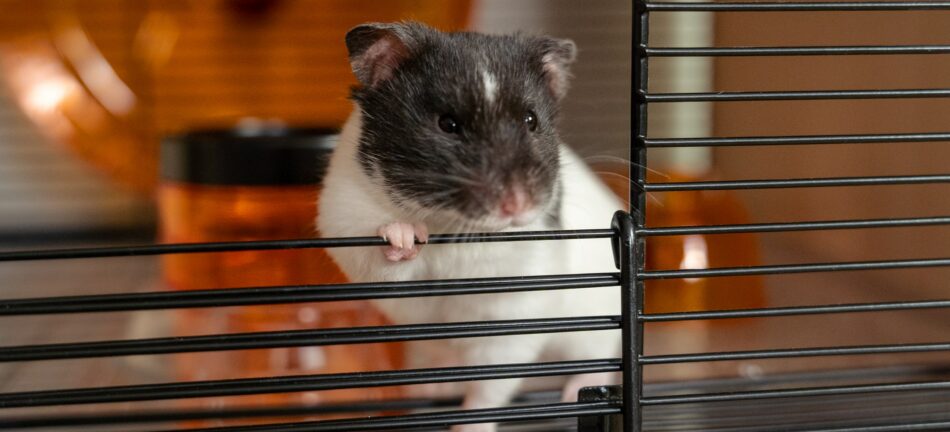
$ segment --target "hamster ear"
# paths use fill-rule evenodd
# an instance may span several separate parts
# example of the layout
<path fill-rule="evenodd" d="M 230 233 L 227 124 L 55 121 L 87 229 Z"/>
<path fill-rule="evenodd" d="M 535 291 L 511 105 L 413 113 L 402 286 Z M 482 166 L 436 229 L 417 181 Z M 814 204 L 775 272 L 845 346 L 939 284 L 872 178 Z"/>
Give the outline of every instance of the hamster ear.
<path fill-rule="evenodd" d="M 543 38 L 541 42 L 542 55 L 541 59 L 544 76 L 551 91 L 555 98 L 560 99 L 566 95 L 569 85 L 569 81 L 571 77 L 569 66 L 573 63 L 576 58 L 577 52 L 576 44 L 570 39 Z"/>
<path fill-rule="evenodd" d="M 370 23 L 358 26 L 350 30 L 346 35 L 345 40 L 352 69 L 358 80 L 367 87 L 373 87 L 392 77 L 395 71 L 402 62 L 409 57 L 420 42 L 416 29 L 417 25 L 409 24 L 394 24 Z"/>

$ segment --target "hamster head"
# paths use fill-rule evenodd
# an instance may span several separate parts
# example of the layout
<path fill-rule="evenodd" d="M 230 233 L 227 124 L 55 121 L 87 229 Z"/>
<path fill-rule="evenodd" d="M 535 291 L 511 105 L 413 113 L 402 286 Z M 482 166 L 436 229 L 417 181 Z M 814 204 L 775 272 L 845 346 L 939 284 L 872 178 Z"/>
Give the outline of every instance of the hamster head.
<path fill-rule="evenodd" d="M 384 190 L 394 204 L 421 221 L 451 222 L 457 229 L 499 229 L 526 224 L 557 211 L 560 141 L 556 127 L 559 102 L 566 92 L 570 66 L 577 52 L 573 41 L 521 34 L 497 36 L 473 33 L 444 33 L 417 23 L 371 24 L 355 27 L 345 36 L 351 65 L 361 85 L 352 94 L 362 113 L 362 125 L 358 156 L 363 171 Z"/>

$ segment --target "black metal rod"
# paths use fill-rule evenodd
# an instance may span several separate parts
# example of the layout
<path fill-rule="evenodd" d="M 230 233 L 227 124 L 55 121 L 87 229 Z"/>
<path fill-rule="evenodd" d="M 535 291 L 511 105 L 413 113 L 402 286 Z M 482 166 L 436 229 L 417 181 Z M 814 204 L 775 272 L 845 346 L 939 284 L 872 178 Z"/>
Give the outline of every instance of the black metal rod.
<path fill-rule="evenodd" d="M 698 57 L 769 56 L 808 56 L 831 55 L 880 55 L 943 54 L 950 53 L 950 45 L 906 45 L 904 46 L 825 46 L 803 47 L 687 47 L 683 48 L 649 47 L 643 49 L 644 55 L 651 57 Z"/>
<path fill-rule="evenodd" d="M 950 381 L 941 381 L 937 382 L 924 382 L 889 384 L 842 386 L 819 387 L 809 388 L 772 390 L 724 393 L 651 397 L 643 398 L 641 403 L 646 406 L 665 405 L 689 403 L 702 403 L 798 397 L 810 397 L 873 393 L 931 390 L 943 390 L 950 389 Z"/>
<path fill-rule="evenodd" d="M 643 139 L 644 144 L 651 148 L 691 147 L 707 146 L 712 147 L 726 146 L 799 145 L 834 144 L 890 143 L 923 142 L 935 142 L 950 141 L 950 133 L 909 133 L 907 134 L 869 134 L 845 135 L 782 136 L 736 137 Z"/>
<path fill-rule="evenodd" d="M 257 305 L 390 298 L 511 292 L 616 286 L 619 280 L 619 273 L 588 274 L 418 281 L 263 287 L 135 293 L 0 300 L 0 316 L 120 311 Z"/>
<path fill-rule="evenodd" d="M 297 432 L 306 431 L 310 432 L 386 430 L 438 426 L 446 427 L 457 424 L 523 421 L 586 416 L 619 414 L 621 410 L 620 401 L 606 401 L 602 402 L 581 402 L 458 411 L 453 411 L 361 418 L 264 425 L 223 427 L 196 429 L 188 429 L 192 432 Z"/>
<path fill-rule="evenodd" d="M 265 332 L 111 341 L 0 347 L 0 362 L 26 361 L 136 355 L 166 354 L 173 353 L 333 345 L 437 339 L 495 336 L 542 333 L 620 329 L 620 317 L 605 316 L 468 322 L 306 330 Z"/>
<path fill-rule="evenodd" d="M 636 402 L 642 398 L 642 368 L 639 360 L 642 356 L 643 332 L 643 323 L 638 319 L 642 311 L 638 306 L 641 302 L 639 298 L 640 292 L 636 276 L 638 269 L 635 247 L 637 243 L 634 217 L 628 213 L 619 211 L 614 216 L 613 225 L 617 233 L 614 250 L 621 272 L 620 280 L 622 313 L 621 317 L 622 337 L 622 355 L 623 367 L 622 386 L 624 405 L 624 420 L 625 430 L 639 431 L 642 426 L 642 410 Z"/>
<path fill-rule="evenodd" d="M 907 2 L 773 2 L 764 2 L 760 3 L 744 2 L 713 3 L 703 2 L 694 3 L 652 2 L 646 3 L 646 9 L 650 11 L 728 11 L 732 12 L 753 11 L 888 11 L 911 10 L 950 10 L 950 2 L 924 2 L 911 1 Z"/>
<path fill-rule="evenodd" d="M 720 102 L 745 101 L 814 100 L 861 99 L 923 98 L 940 98 L 950 96 L 950 89 L 909 89 L 905 90 L 848 90 L 826 91 L 774 91 L 752 92 L 723 92 L 643 94 L 645 101 L 653 103 L 678 102 Z"/>
<path fill-rule="evenodd" d="M 640 363 L 644 365 L 669 364 L 674 363 L 743 360 L 786 358 L 859 355 L 891 354 L 929 352 L 950 351 L 950 343 L 929 343 L 927 344 L 904 344 L 840 347 L 831 347 L 763 350 L 690 354 L 644 356 L 640 357 Z"/>
<path fill-rule="evenodd" d="M 643 272 L 638 276 L 643 280 L 693 278 L 759 275 L 769 275 L 820 272 L 851 271 L 900 269 L 950 266 L 950 258 L 942 258 L 938 259 L 921 259 L 851 262 L 802 264 L 719 268 L 688 270 L 660 270 Z"/>
<path fill-rule="evenodd" d="M 238 406 L 222 408 L 176 409 L 152 409 L 128 411 L 97 411 L 93 413 L 83 413 L 56 415 L 25 415 L 0 419 L 0 430 L 76 426 L 154 423 L 161 423 L 186 420 L 221 419 L 257 419 L 302 416 L 352 414 L 370 415 L 380 412 L 430 409 L 459 407 L 462 402 L 462 397 L 449 398 L 393 399 L 374 401 L 351 401 L 298 405 Z M 560 397 L 560 392 L 555 390 L 525 393 L 514 398 L 513 403 L 521 404 L 543 402 Z"/>
<path fill-rule="evenodd" d="M 621 359 L 594 360 L 443 368 L 290 376 L 156 384 L 10 393 L 0 393 L 0 408 L 33 407 L 57 405 L 104 403 L 225 396 L 291 392 L 314 391 L 416 384 L 527 377 L 533 377 L 621 371 Z"/>
<path fill-rule="evenodd" d="M 120 411 L 59 415 L 41 415 L 4 418 L 0 419 L 0 430 L 36 428 L 88 426 L 143 423 L 158 423 L 190 420 L 251 419 L 322 415 L 351 413 L 356 414 L 365 414 L 384 411 L 442 408 L 459 405 L 460 399 L 417 399 L 327 403 L 315 405 L 281 406 L 246 406 L 226 408 L 165 410 Z"/>
<path fill-rule="evenodd" d="M 639 186 L 646 182 L 648 153 L 645 143 L 648 135 L 648 103 L 643 96 L 649 92 L 649 57 L 645 55 L 650 33 L 650 15 L 643 0 L 634 0 L 633 5 L 634 10 L 631 49 L 632 72 L 631 77 L 631 138 L 629 146 L 629 174 L 630 184 L 628 213 L 619 212 L 614 215 L 612 226 L 615 232 L 614 248 L 615 262 L 621 271 L 622 345 L 624 367 L 622 379 L 623 411 L 622 415 L 624 432 L 641 432 L 643 427 L 642 408 L 640 401 L 643 394 L 643 381 L 642 368 L 637 361 L 643 353 L 643 338 L 644 324 L 638 319 L 643 310 L 643 295 L 644 285 L 638 276 L 645 263 L 645 237 L 635 235 L 637 231 L 645 226 L 647 192 Z"/>
<path fill-rule="evenodd" d="M 658 322 L 719 319 L 755 318 L 842 313 L 857 313 L 925 309 L 950 308 L 950 300 L 933 300 L 931 301 L 870 303 L 836 305 L 785 307 L 776 308 L 744 309 L 692 312 L 680 312 L 656 314 L 647 314 L 641 315 L 640 319 L 645 322 Z"/>
<path fill-rule="evenodd" d="M 639 235 L 648 237 L 657 236 L 728 234 L 743 233 L 759 233 L 821 230 L 854 229 L 909 227 L 944 225 L 950 224 L 950 216 L 940 216 L 936 217 L 855 220 L 839 221 L 823 221 L 780 223 L 746 224 L 730 225 L 667 227 L 643 228 L 637 231 Z"/>
<path fill-rule="evenodd" d="M 918 431 L 945 431 L 950 430 L 950 421 L 923 421 L 919 422 L 902 422 L 899 424 L 848 427 L 834 428 L 813 429 L 809 432 L 895 432 Z"/>
<path fill-rule="evenodd" d="M 57 259 L 93 258 L 192 253 L 201 253 L 234 251 L 348 247 L 383 246 L 388 243 L 380 237 L 353 237 L 349 238 L 326 238 L 233 242 L 193 243 L 93 248 L 0 252 L 0 262 Z M 430 236 L 428 244 L 555 240 L 609 238 L 613 233 L 608 229 L 593 229 L 589 230 L 512 232 L 458 234 L 438 234 Z"/>
<path fill-rule="evenodd" d="M 663 183 L 647 183 L 642 186 L 648 192 L 667 192 L 713 190 L 763 189 L 782 188 L 825 187 L 893 185 L 950 183 L 950 175 L 917 175 L 913 176 L 891 176 L 824 178 L 761 180 L 717 181 Z"/>

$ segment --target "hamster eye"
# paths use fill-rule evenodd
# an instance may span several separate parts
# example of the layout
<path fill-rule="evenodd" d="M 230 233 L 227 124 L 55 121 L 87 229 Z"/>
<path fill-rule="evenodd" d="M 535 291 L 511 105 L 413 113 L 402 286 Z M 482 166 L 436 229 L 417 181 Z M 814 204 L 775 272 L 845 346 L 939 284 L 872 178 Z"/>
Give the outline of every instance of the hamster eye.
<path fill-rule="evenodd" d="M 448 114 L 443 114 L 438 120 L 438 124 L 441 130 L 447 133 L 452 134 L 456 134 L 460 132 L 460 126 L 457 120 L 452 116 Z"/>
<path fill-rule="evenodd" d="M 523 120 L 528 127 L 531 132 L 536 131 L 538 124 L 537 117 L 534 112 L 529 110 L 525 115 Z"/>

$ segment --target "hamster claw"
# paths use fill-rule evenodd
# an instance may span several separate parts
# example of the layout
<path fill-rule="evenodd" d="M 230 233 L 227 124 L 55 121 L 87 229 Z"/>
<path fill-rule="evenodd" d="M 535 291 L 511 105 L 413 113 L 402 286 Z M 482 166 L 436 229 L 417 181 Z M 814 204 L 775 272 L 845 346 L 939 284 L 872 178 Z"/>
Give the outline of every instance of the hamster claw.
<path fill-rule="evenodd" d="M 380 227 L 376 233 L 388 242 L 389 246 L 383 247 L 383 253 L 387 260 L 394 262 L 415 259 L 421 248 L 421 244 L 428 241 L 428 232 L 427 227 L 423 224 L 414 224 L 395 222 Z M 416 244 L 416 239 L 419 239 L 420 244 Z"/>

